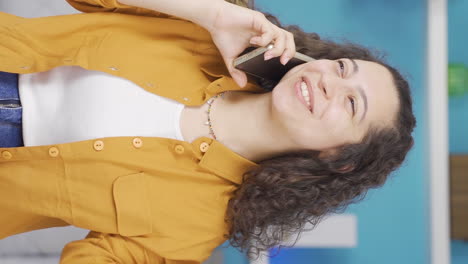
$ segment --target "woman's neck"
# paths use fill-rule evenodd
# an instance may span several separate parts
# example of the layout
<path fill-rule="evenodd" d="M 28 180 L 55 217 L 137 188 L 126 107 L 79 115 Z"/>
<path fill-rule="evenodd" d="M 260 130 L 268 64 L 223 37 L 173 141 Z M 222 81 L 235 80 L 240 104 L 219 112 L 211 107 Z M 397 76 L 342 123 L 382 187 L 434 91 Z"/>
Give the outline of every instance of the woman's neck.
<path fill-rule="evenodd" d="M 221 96 L 214 100 L 210 113 L 210 117 L 213 129 L 216 136 L 217 140 L 238 154 L 252 161 L 257 162 L 285 151 L 291 150 L 292 142 L 285 138 L 281 127 L 275 122 L 275 118 L 271 114 L 271 93 L 226 92 L 223 99 Z"/>

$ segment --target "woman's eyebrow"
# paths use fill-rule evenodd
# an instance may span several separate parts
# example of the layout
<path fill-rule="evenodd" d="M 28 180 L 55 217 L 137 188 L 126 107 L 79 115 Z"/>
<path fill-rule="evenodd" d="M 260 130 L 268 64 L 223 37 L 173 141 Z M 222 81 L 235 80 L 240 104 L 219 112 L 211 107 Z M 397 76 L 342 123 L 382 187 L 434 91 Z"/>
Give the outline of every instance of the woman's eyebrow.
<path fill-rule="evenodd" d="M 358 93 L 359 93 L 364 104 L 364 109 L 363 114 L 360 120 L 359 121 L 360 124 L 362 121 L 365 117 L 367 112 L 368 106 L 368 102 L 366 94 L 361 86 L 357 86 Z M 352 75 L 357 74 L 359 71 L 359 67 L 355 60 L 350 58 L 349 59 L 353 65 L 353 70 Z"/>
<path fill-rule="evenodd" d="M 359 67 L 355 60 L 350 58 L 349 60 L 352 62 L 353 66 L 353 74 L 355 74 L 359 72 Z"/>
<path fill-rule="evenodd" d="M 368 107 L 368 103 L 366 94 L 361 86 L 358 86 L 357 89 L 360 95 L 362 100 L 364 103 L 364 112 L 359 122 L 360 124 L 365 117 L 367 112 Z M 350 58 L 349 59 L 353 65 L 353 75 L 358 73 L 359 71 L 359 67 L 355 60 Z"/>
<path fill-rule="evenodd" d="M 366 95 L 362 87 L 360 86 L 358 86 L 357 89 L 361 97 L 363 102 L 364 102 L 364 111 L 362 116 L 359 122 L 359 123 L 362 122 L 362 121 L 365 117 L 367 112 L 368 106 L 367 96 Z"/>

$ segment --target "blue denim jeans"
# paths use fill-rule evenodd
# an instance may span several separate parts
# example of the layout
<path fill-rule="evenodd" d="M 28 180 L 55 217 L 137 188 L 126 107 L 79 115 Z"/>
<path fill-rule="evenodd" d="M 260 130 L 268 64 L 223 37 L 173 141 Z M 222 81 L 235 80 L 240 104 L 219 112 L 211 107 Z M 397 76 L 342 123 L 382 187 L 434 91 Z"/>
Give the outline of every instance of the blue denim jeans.
<path fill-rule="evenodd" d="M 9 147 L 19 147 L 24 146 L 23 142 L 22 123 L 22 108 L 19 95 L 18 86 L 18 74 L 0 72 L 0 147 L 8 148 Z"/>

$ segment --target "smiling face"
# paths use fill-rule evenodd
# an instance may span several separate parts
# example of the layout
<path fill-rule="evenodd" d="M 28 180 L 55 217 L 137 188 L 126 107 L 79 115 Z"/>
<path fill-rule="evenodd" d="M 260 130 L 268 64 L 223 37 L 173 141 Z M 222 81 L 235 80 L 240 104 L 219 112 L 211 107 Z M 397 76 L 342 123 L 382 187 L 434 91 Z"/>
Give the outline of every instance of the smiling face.
<path fill-rule="evenodd" d="M 326 150 L 350 143 L 359 143 L 367 133 L 370 127 L 388 127 L 392 125 L 399 106 L 397 91 L 390 72 L 383 66 L 377 63 L 360 60 L 353 60 L 345 58 L 338 60 L 318 60 L 297 66 L 288 72 L 272 92 L 272 114 L 274 121 L 286 131 L 286 136 L 295 144 L 294 148 L 301 149 Z M 309 97 L 310 104 L 303 98 Z M 307 91 L 301 92 L 301 86 Z"/>

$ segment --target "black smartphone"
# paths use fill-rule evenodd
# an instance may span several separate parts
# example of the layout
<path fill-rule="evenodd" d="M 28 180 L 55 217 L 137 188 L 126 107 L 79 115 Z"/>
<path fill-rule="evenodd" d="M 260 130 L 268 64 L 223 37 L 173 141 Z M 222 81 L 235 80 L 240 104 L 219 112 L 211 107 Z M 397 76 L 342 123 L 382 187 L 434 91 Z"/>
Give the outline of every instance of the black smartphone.
<path fill-rule="evenodd" d="M 280 56 L 271 59 L 266 61 L 264 59 L 264 53 L 274 47 L 270 44 L 269 46 L 256 48 L 252 47 L 245 50 L 239 57 L 234 60 L 234 67 L 239 70 L 243 71 L 255 79 L 259 80 L 263 79 L 275 82 L 279 82 L 284 75 L 291 69 L 298 65 L 311 61 L 315 59 L 301 53 L 296 52 L 294 57 L 290 59 L 286 65 L 282 65 L 280 61 Z"/>

